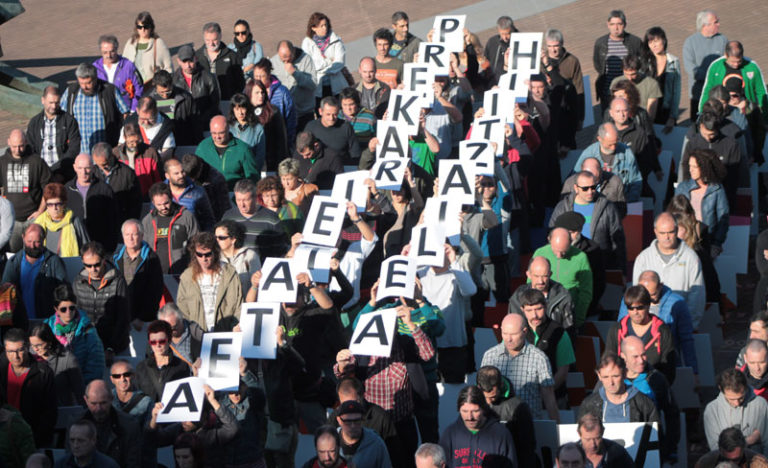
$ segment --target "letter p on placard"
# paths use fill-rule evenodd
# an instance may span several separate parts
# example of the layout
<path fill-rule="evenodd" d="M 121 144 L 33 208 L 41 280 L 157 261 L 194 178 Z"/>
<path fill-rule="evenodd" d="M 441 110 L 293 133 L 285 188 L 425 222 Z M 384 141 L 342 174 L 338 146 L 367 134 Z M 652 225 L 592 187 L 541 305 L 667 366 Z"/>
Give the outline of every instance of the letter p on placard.
<path fill-rule="evenodd" d="M 464 30 L 466 19 L 466 15 L 457 15 L 453 16 L 435 16 L 433 27 L 434 30 L 432 40 L 435 42 L 445 44 L 449 52 L 455 52 L 459 53 L 464 51 Z"/>

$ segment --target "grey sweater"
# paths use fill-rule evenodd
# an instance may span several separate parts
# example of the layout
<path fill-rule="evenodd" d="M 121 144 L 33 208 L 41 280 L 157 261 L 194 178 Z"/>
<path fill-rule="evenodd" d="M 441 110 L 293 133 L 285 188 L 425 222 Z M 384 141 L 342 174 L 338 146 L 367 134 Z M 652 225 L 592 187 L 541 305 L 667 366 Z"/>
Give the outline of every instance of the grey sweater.
<path fill-rule="evenodd" d="M 722 430 L 735 426 L 740 428 L 745 437 L 750 436 L 756 429 L 760 431 L 761 439 L 759 443 L 747 447 L 764 455 L 768 453 L 768 402 L 763 398 L 756 396 L 749 387 L 743 404 L 735 408 L 731 406 L 725 398 L 722 392 L 706 406 L 704 413 L 704 427 L 707 440 L 710 450 L 718 450 L 718 439 Z"/>

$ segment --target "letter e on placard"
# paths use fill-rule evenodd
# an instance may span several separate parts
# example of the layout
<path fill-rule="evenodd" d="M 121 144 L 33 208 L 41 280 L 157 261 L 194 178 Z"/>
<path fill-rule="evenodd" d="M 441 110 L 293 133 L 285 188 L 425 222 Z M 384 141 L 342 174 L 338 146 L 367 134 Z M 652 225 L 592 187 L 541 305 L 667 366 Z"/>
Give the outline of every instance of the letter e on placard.
<path fill-rule="evenodd" d="M 274 302 L 278 303 L 282 302 L 291 303 L 296 301 L 298 286 L 296 278 L 297 273 L 293 271 L 291 260 L 287 259 L 272 257 L 267 257 L 264 261 L 261 269 L 262 275 L 259 285 L 258 297 L 260 302 Z"/>
<path fill-rule="evenodd" d="M 360 315 L 350 343 L 349 350 L 353 355 L 368 356 L 389 357 L 391 352 L 395 330 L 395 325 L 397 318 L 397 313 L 394 307 Z"/>
<path fill-rule="evenodd" d="M 215 390 L 237 389 L 239 385 L 239 359 L 242 348 L 242 332 L 215 332 L 204 334 L 200 354 L 202 363 L 199 373 L 199 377 L 203 378 L 206 384 Z"/>
<path fill-rule="evenodd" d="M 335 247 L 337 241 L 340 234 L 346 210 L 346 206 L 345 201 L 326 196 L 315 196 L 312 201 L 309 213 L 306 220 L 302 234 L 302 242 L 331 247 Z"/>
<path fill-rule="evenodd" d="M 493 147 L 490 140 L 465 140 L 460 142 L 459 151 L 459 160 L 466 164 L 475 164 L 476 175 L 481 175 L 494 176 L 494 169 L 495 159 Z"/>
<path fill-rule="evenodd" d="M 415 286 L 416 262 L 408 257 L 399 255 L 390 257 L 382 263 L 380 271 L 378 291 L 376 297 L 377 301 L 389 297 L 396 297 L 413 298 L 413 295 Z"/>
<path fill-rule="evenodd" d="M 242 332 L 242 356 L 246 358 L 275 359 L 276 355 L 276 330 L 279 323 L 280 303 L 269 303 L 257 302 L 255 303 L 245 303 L 241 304 L 240 325 Z"/>
<path fill-rule="evenodd" d="M 165 383 L 161 400 L 163 407 L 157 417 L 157 423 L 169 423 L 191 421 L 199 421 L 200 419 L 204 402 L 204 396 L 203 379 L 198 377 L 189 377 L 187 378 L 171 381 Z"/>
<path fill-rule="evenodd" d="M 450 160 L 441 160 L 439 163 L 439 196 L 458 200 L 463 204 L 473 205 L 475 201 L 474 191 L 475 183 L 475 167 L 471 164 L 467 164 L 462 161 Z"/>

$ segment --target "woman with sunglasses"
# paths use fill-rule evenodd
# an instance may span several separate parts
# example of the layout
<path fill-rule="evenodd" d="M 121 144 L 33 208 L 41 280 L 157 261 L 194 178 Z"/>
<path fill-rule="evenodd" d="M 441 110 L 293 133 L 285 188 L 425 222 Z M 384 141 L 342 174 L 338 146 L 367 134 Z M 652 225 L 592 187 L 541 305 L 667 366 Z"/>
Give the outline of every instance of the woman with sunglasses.
<path fill-rule="evenodd" d="M 148 11 L 142 11 L 137 16 L 134 23 L 134 31 L 131 37 L 126 43 L 122 55 L 133 62 L 145 83 L 150 82 L 156 71 L 163 70 L 173 73 L 171 55 L 166 43 L 156 34 L 154 20 Z"/>
<path fill-rule="evenodd" d="M 250 286 L 250 278 L 252 274 L 261 269 L 261 262 L 258 254 L 254 249 L 244 246 L 245 234 L 245 230 L 243 226 L 233 220 L 223 220 L 215 226 L 215 236 L 221 251 L 221 262 L 233 266 L 240 277 L 242 289 L 245 293 Z"/>
<path fill-rule="evenodd" d="M 651 303 L 651 297 L 647 289 L 641 285 L 635 285 L 626 290 L 623 300 L 627 310 L 627 315 L 612 326 L 606 337 L 606 350 L 616 352 L 621 355 L 621 344 L 623 339 L 628 336 L 635 336 L 640 338 L 643 342 L 648 365 L 660 371 L 670 383 L 674 381 L 676 365 L 676 355 L 673 335 L 668 325 L 655 315 L 650 313 Z"/>
<path fill-rule="evenodd" d="M 155 320 L 148 325 L 147 332 L 150 351 L 147 357 L 136 366 L 135 378 L 137 388 L 155 401 L 160 401 L 165 383 L 191 376 L 191 371 L 188 365 L 172 352 L 170 345 L 170 341 L 172 334 L 170 323 L 160 320 Z"/>
<path fill-rule="evenodd" d="M 85 388 L 82 372 L 77 359 L 71 349 L 64 348 L 54 335 L 48 324 L 40 323 L 32 328 L 29 335 L 30 347 L 38 361 L 44 360 L 54 373 L 54 381 L 56 389 L 57 401 L 58 406 L 72 406 L 82 404 Z"/>
<path fill-rule="evenodd" d="M 76 296 L 68 284 L 61 284 L 53 290 L 54 313 L 43 322 L 51 331 L 56 340 L 63 348 L 72 352 L 80 368 L 82 383 L 86 385 L 94 380 L 102 378 L 105 365 L 105 359 L 102 342 L 95 328 L 87 314 L 78 309 Z M 56 360 L 65 359 L 51 342 L 44 332 L 36 332 L 37 327 L 31 332 L 30 341 L 34 351 L 48 361 L 50 367 L 55 370 Z M 78 390 L 75 385 L 72 389 L 80 393 L 73 404 L 81 404 L 84 389 Z M 57 392 L 61 398 L 61 391 L 57 386 Z M 59 377 L 57 371 L 56 380 L 58 385 Z M 34 347 L 35 343 L 42 347 Z M 70 382 L 75 379 L 67 378 Z"/>
<path fill-rule="evenodd" d="M 239 19 L 235 22 L 234 29 L 234 34 L 233 43 L 229 44 L 228 48 L 234 51 L 236 55 L 241 61 L 243 72 L 246 77 L 252 77 L 254 65 L 263 58 L 263 49 L 260 43 L 253 39 L 249 24 L 245 19 Z"/>
<path fill-rule="evenodd" d="M 67 207 L 67 191 L 61 183 L 48 183 L 43 190 L 43 194 L 46 210 L 33 221 L 43 227 L 45 233 L 44 244 L 50 251 L 62 257 L 79 257 L 81 247 L 90 240 L 86 229 L 79 217 L 75 216 L 72 210 Z"/>
<path fill-rule="evenodd" d="M 189 266 L 181 275 L 176 303 L 186 318 L 198 324 L 205 332 L 218 331 L 230 331 L 239 323 L 240 306 L 243 300 L 242 287 L 238 274 L 233 266 L 221 262 L 220 248 L 214 235 L 208 232 L 195 234 L 188 243 L 187 247 L 190 258 Z"/>

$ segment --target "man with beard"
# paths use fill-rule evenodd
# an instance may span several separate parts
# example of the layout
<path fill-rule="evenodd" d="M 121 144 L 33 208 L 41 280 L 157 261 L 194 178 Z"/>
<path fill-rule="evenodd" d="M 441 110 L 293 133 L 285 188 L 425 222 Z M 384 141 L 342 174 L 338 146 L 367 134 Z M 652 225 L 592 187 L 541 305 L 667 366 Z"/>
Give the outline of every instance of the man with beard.
<path fill-rule="evenodd" d="M 122 467 L 132 468 L 141 466 L 141 447 L 142 433 L 138 422 L 126 413 L 118 410 L 112 405 L 113 396 L 104 380 L 94 380 L 86 387 L 85 398 L 87 409 L 84 413 L 82 419 L 90 421 L 95 425 L 97 432 L 97 447 L 100 452 L 107 455 L 116 461 Z"/>
<path fill-rule="evenodd" d="M 642 175 L 637 164 L 633 151 L 626 144 L 619 142 L 618 130 L 613 123 L 605 123 L 599 126 L 597 141 L 584 150 L 574 166 L 579 168 L 587 158 L 597 158 L 604 171 L 617 174 L 621 179 L 624 186 L 625 196 L 627 203 L 639 201 L 642 189 Z"/>
<path fill-rule="evenodd" d="M 43 246 L 44 233 L 42 227 L 37 224 L 31 224 L 25 230 L 23 236 L 24 249 L 9 260 L 4 271 L 2 283 L 10 282 L 16 287 L 18 294 L 17 313 L 23 317 L 43 319 L 51 315 L 55 309 L 50 292 L 58 285 L 66 282 L 66 268 L 61 258 Z"/>
<path fill-rule="evenodd" d="M 768 400 L 768 347 L 765 342 L 759 339 L 751 339 L 747 341 L 745 356 L 745 364 L 741 366 L 741 370 L 744 374 L 750 387 L 752 388 L 755 394 Z"/>
<path fill-rule="evenodd" d="M 533 289 L 540 291 L 546 299 L 546 313 L 547 317 L 558 323 L 564 328 L 571 328 L 573 324 L 573 303 L 570 293 L 559 283 L 551 279 L 552 274 L 550 262 L 544 257 L 539 256 L 531 258 L 526 274 L 528 282 L 520 286 L 510 298 L 508 313 L 522 313 L 521 298 L 526 291 Z"/>
<path fill-rule="evenodd" d="M 339 433 L 333 426 L 325 425 L 320 427 L 315 431 L 314 444 L 317 455 L 304 463 L 303 468 L 346 468 L 349 466 L 344 458 L 340 456 L 339 452 L 341 444 Z"/>
<path fill-rule="evenodd" d="M 580 439 L 579 444 L 583 449 L 587 459 L 587 467 L 616 468 L 630 468 L 634 467 L 634 462 L 623 446 L 616 442 L 603 438 L 603 434 L 605 429 L 603 424 L 599 417 L 589 413 L 579 418 L 577 426 L 577 432 Z"/>
<path fill-rule="evenodd" d="M 194 216 L 183 207 L 173 202 L 172 194 L 167 184 L 157 183 L 150 188 L 149 196 L 154 208 L 141 220 L 147 242 L 158 255 L 164 273 L 168 273 L 172 265 L 180 260 L 184 256 L 186 242 L 199 232 L 198 224 Z"/>
<path fill-rule="evenodd" d="M 241 91 L 244 87 L 244 75 L 241 66 L 241 60 L 237 57 L 236 53 L 227 47 L 221 40 L 221 28 L 218 23 L 213 22 L 204 24 L 202 29 L 204 45 L 197 50 L 195 54 L 197 61 L 203 69 L 216 76 L 221 92 L 221 100 L 229 100 L 233 94 Z"/>
<path fill-rule="evenodd" d="M 340 427 L 340 454 L 357 468 L 391 468 L 391 462 L 384 442 L 375 432 L 362 426 L 362 418 L 364 411 L 361 404 L 353 399 L 342 403 L 337 412 L 337 421 Z"/>
<path fill-rule="evenodd" d="M 176 159 L 168 159 L 164 165 L 166 182 L 170 187 L 174 202 L 184 207 L 195 216 L 201 231 L 208 231 L 212 229 L 215 220 L 211 205 L 206 192 L 203 188 L 196 185 L 191 179 L 187 177 L 181 162 Z"/>
<path fill-rule="evenodd" d="M 515 445 L 511 434 L 491 411 L 487 404 L 482 391 L 476 386 L 467 386 L 460 391 L 457 401 L 457 409 L 459 416 L 456 421 L 446 428 L 440 439 L 440 444 L 450 457 L 449 466 L 483 466 L 514 467 L 518 466 Z"/>
<path fill-rule="evenodd" d="M 114 146 L 118 143 L 120 127 L 123 117 L 130 111 L 130 107 L 124 101 L 119 91 L 114 85 L 98 79 L 96 66 L 82 62 L 76 70 L 77 83 L 69 86 L 61 97 L 61 107 L 74 117 L 78 124 L 81 137 L 80 152 L 89 153 L 93 145 L 104 140 Z"/>

